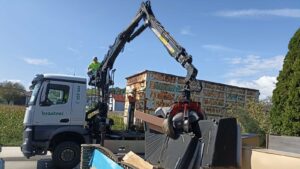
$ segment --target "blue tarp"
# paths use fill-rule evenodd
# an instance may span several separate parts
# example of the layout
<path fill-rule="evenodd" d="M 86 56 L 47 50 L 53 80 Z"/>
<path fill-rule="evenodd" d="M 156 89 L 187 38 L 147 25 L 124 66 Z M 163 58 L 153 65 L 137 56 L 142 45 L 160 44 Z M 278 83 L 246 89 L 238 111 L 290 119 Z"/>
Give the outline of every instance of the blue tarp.
<path fill-rule="evenodd" d="M 100 151 L 96 149 L 95 149 L 93 153 L 93 155 L 90 162 L 90 167 L 93 167 L 93 169 L 125 169 L 119 165 L 115 162 L 109 158 Z"/>

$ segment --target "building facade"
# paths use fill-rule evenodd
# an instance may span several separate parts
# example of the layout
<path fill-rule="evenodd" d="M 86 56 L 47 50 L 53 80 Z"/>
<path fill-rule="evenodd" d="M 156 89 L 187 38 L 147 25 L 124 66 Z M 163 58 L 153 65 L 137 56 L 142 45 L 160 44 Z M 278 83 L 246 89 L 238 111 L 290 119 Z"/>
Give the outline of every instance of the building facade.
<path fill-rule="evenodd" d="M 153 113 L 157 107 L 162 107 L 169 106 L 173 103 L 181 99 L 183 86 L 184 86 L 184 77 L 177 76 L 153 71 L 146 70 L 126 78 L 127 80 L 126 88 L 125 107 L 124 118 L 126 119 L 128 113 L 127 111 L 129 104 L 128 95 L 133 93 L 136 101 L 135 109 L 147 113 Z M 259 91 L 254 89 L 245 88 L 234 86 L 218 83 L 202 80 L 197 80 L 191 84 L 191 90 L 199 90 L 202 85 L 202 92 L 193 92 L 191 96 L 192 100 L 201 102 L 202 107 L 205 111 L 208 116 L 226 116 L 226 113 L 230 106 L 230 108 L 244 107 L 246 102 L 249 100 L 253 100 L 258 101 L 259 97 Z"/>
<path fill-rule="evenodd" d="M 109 109 L 111 111 L 124 111 L 125 103 L 125 96 L 120 94 L 113 94 L 110 96 L 110 100 Z"/>

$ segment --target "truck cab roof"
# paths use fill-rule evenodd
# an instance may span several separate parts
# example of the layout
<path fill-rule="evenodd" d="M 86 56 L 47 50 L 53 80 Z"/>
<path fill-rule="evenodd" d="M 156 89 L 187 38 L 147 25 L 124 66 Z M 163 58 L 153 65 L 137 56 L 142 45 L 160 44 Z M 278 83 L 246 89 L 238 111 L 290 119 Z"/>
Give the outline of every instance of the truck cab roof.
<path fill-rule="evenodd" d="M 75 82 L 82 83 L 86 83 L 86 78 L 82 77 L 69 75 L 59 74 L 43 74 L 43 79 L 55 80 L 62 81 L 74 82 L 77 83 Z"/>

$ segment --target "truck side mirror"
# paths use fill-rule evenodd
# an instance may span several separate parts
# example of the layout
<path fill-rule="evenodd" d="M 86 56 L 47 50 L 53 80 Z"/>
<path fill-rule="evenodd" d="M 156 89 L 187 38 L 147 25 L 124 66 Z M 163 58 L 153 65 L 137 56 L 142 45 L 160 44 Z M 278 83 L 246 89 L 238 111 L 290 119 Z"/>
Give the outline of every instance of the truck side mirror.
<path fill-rule="evenodd" d="M 52 105 L 48 102 L 47 101 L 47 93 L 48 83 L 44 84 L 46 85 L 43 85 L 41 92 L 40 101 L 40 105 L 43 106 L 48 106 Z"/>
<path fill-rule="evenodd" d="M 42 88 L 40 100 L 40 103 L 42 103 L 46 101 L 46 92 L 45 88 Z"/>

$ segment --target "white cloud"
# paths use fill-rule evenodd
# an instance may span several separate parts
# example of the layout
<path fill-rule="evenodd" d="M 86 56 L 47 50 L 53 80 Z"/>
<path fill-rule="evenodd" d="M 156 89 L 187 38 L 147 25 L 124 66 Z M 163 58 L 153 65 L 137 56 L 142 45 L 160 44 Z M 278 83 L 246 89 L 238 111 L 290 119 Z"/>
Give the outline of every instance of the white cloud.
<path fill-rule="evenodd" d="M 284 56 L 280 55 L 268 58 L 262 58 L 259 56 L 253 55 L 249 55 L 244 58 L 242 57 L 227 58 L 226 60 L 234 67 L 231 71 L 224 76 L 227 77 L 242 77 L 254 75 L 258 73 L 275 70 L 279 70 L 282 68 Z"/>
<path fill-rule="evenodd" d="M 215 44 L 205 44 L 207 45 L 202 45 L 202 48 L 213 51 L 218 51 L 225 52 L 223 51 L 228 52 L 242 52 L 244 51 L 240 50 L 224 46 Z"/>
<path fill-rule="evenodd" d="M 268 97 L 268 96 L 272 96 L 272 93 L 275 88 L 276 85 L 275 85 L 277 81 L 275 76 L 261 76 L 261 77 L 255 80 L 248 81 L 244 81 L 233 79 L 228 82 L 229 85 L 239 86 L 242 87 L 258 89 L 260 92 L 260 99 L 264 99 Z"/>
<path fill-rule="evenodd" d="M 24 61 L 29 64 L 34 65 L 46 65 L 53 64 L 47 60 L 49 59 L 43 58 L 23 58 Z"/>
<path fill-rule="evenodd" d="M 287 17 L 300 18 L 300 9 L 291 9 L 287 8 L 283 9 L 254 9 L 236 10 L 231 10 L 215 12 L 217 16 L 228 17 L 242 17 L 261 16 L 274 16 Z"/>
<path fill-rule="evenodd" d="M 188 36 L 194 36 L 195 34 L 191 31 L 191 27 L 190 26 L 186 26 L 180 30 L 180 34 Z"/>

